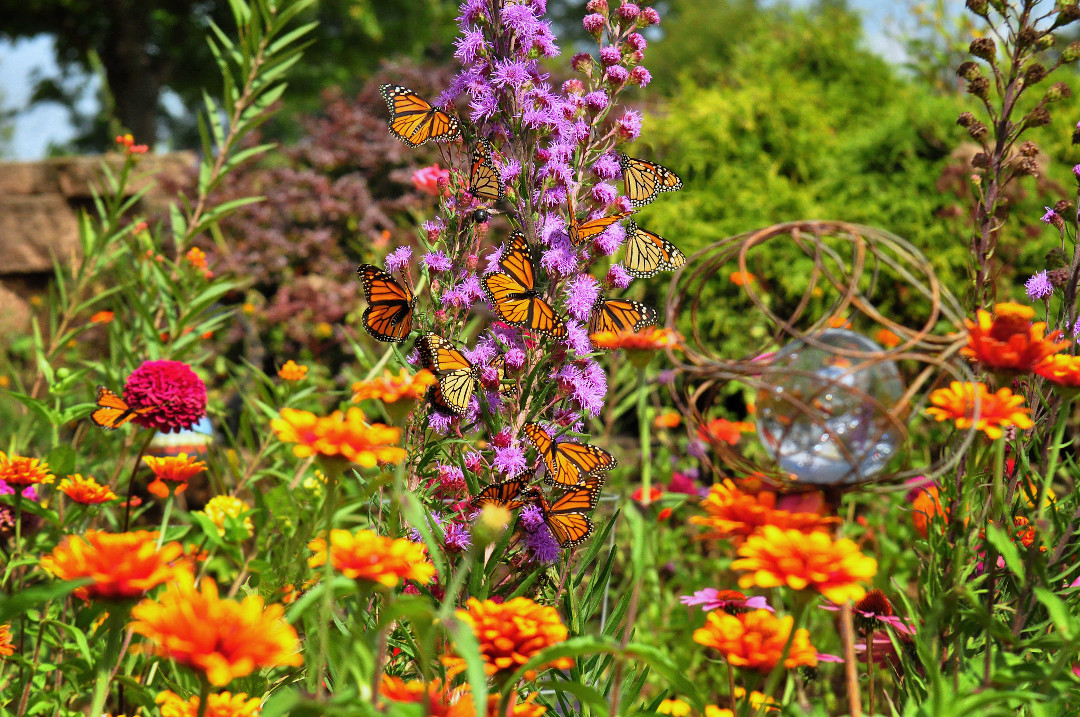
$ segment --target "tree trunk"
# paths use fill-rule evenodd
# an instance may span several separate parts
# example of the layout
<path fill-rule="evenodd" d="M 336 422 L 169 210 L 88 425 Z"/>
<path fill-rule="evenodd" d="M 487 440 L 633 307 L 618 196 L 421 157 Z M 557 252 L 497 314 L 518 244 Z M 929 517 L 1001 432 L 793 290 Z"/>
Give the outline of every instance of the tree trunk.
<path fill-rule="evenodd" d="M 152 145 L 156 142 L 159 98 L 161 87 L 159 63 L 150 55 L 148 46 L 150 33 L 148 12 L 128 11 L 124 3 L 108 3 L 120 11 L 111 23 L 114 36 L 102 49 L 101 58 L 110 92 L 114 101 L 116 117 L 125 132 L 131 133 L 137 143 Z"/>

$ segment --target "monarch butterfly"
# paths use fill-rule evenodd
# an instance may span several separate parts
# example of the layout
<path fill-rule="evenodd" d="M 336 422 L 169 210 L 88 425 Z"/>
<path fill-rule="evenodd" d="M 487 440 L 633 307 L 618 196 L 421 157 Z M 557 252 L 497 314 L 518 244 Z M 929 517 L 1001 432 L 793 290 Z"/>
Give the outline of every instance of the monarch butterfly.
<path fill-rule="evenodd" d="M 439 141 L 449 141 L 460 138 L 460 123 L 457 118 L 437 109 L 406 87 L 390 84 L 381 86 L 381 93 L 391 114 L 391 118 L 388 126 L 390 133 L 411 147 L 416 147 L 430 140 Z"/>
<path fill-rule="evenodd" d="M 488 505 L 494 505 L 504 507 L 509 510 L 517 509 L 526 502 L 520 498 L 523 489 L 527 481 L 527 477 L 514 477 L 501 482 L 495 482 L 482 489 L 471 501 L 471 508 L 478 510 Z"/>
<path fill-rule="evenodd" d="M 632 276 L 642 278 L 650 277 L 661 271 L 675 270 L 687 263 L 685 255 L 671 242 L 653 233 L 641 228 L 631 219 L 627 224 L 626 250 L 623 262 L 627 272 Z"/>
<path fill-rule="evenodd" d="M 682 188 L 682 181 L 675 173 L 661 165 L 643 160 L 629 157 L 619 152 L 619 162 L 623 173 L 625 194 L 630 200 L 631 206 L 636 208 L 644 206 L 652 202 L 660 191 L 676 191 Z"/>
<path fill-rule="evenodd" d="M 98 409 L 93 412 L 90 417 L 93 423 L 102 428 L 109 430 L 115 429 L 129 422 L 139 415 L 143 415 L 157 410 L 156 406 L 137 408 L 132 408 L 118 395 L 104 386 L 97 386 L 97 401 Z"/>
<path fill-rule="evenodd" d="M 523 326 L 535 332 L 555 338 L 564 338 L 567 334 L 566 324 L 557 317 L 549 304 L 541 298 L 535 288 L 535 281 L 529 247 L 522 232 L 515 230 L 510 234 L 510 243 L 505 249 L 499 264 L 500 271 L 486 275 L 483 281 L 486 293 L 496 313 L 507 323 L 514 326 Z"/>
<path fill-rule="evenodd" d="M 431 400 L 436 407 L 461 416 L 466 413 L 478 373 L 477 368 L 458 350 L 446 339 L 433 333 L 422 335 L 417 344 L 422 364 L 436 376 L 437 382 L 431 389 Z"/>
<path fill-rule="evenodd" d="M 593 306 L 589 321 L 589 334 L 602 331 L 619 332 L 635 332 L 645 327 L 656 323 L 658 318 L 655 310 L 639 302 L 622 299 L 607 299 L 601 293 Z"/>
<path fill-rule="evenodd" d="M 553 502 L 549 504 L 545 497 L 536 489 L 527 490 L 524 495 L 533 501 L 541 511 L 546 524 L 562 548 L 573 548 L 583 543 L 592 532 L 593 524 L 591 520 L 585 513 L 595 508 L 605 479 L 598 476 L 591 476 L 580 484 L 569 489 Z"/>
<path fill-rule="evenodd" d="M 415 297 L 410 288 L 401 286 L 388 272 L 369 264 L 361 264 L 357 269 L 368 305 L 362 317 L 362 323 L 370 335 L 379 341 L 399 343 L 405 341 L 411 330 Z"/>
<path fill-rule="evenodd" d="M 573 245 L 577 246 L 602 232 L 609 226 L 629 216 L 633 212 L 623 212 L 579 223 L 574 212 L 571 207 L 569 225 L 569 235 Z"/>
<path fill-rule="evenodd" d="M 504 199 L 505 185 L 494 163 L 494 150 L 490 141 L 485 139 L 479 139 L 474 149 L 469 182 L 469 193 L 479 200 L 496 202 Z"/>
<path fill-rule="evenodd" d="M 531 423 L 524 426 L 524 433 L 536 447 L 547 467 L 547 476 L 545 481 L 550 484 L 559 484 L 565 486 L 577 486 L 584 479 L 597 472 L 610 470 L 618 464 L 611 454 L 596 446 L 569 442 L 555 442 L 539 424 Z"/>

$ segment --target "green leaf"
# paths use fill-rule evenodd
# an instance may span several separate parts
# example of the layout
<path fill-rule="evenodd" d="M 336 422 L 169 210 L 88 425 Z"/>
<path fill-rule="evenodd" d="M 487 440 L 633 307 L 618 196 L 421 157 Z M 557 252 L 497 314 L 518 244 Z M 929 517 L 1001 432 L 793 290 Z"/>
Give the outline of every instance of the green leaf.
<path fill-rule="evenodd" d="M 0 623 L 10 622 L 14 617 L 21 615 L 32 609 L 41 609 L 52 600 L 64 597 L 80 586 L 87 585 L 94 582 L 88 578 L 77 581 L 54 581 L 41 585 L 37 585 L 23 589 L 12 595 L 0 595 Z"/>
<path fill-rule="evenodd" d="M 1051 619 L 1060 632 L 1070 641 L 1076 633 L 1075 618 L 1064 602 L 1051 590 L 1041 586 L 1033 588 L 1036 597 L 1046 608 Z"/>
<path fill-rule="evenodd" d="M 986 530 L 986 538 L 997 550 L 1003 558 L 1008 569 L 1023 583 L 1025 576 L 1024 567 L 1017 547 L 1010 537 L 1002 528 L 995 524 L 988 524 Z"/>

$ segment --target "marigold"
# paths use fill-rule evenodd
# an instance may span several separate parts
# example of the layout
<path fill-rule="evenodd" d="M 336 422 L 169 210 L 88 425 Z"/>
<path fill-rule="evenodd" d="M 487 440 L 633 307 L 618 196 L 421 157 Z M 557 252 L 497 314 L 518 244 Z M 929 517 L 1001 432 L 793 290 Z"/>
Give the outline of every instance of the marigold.
<path fill-rule="evenodd" d="M 742 492 L 729 478 L 710 487 L 710 494 L 699 503 L 708 515 L 702 516 L 692 516 L 689 522 L 708 527 L 711 531 L 700 536 L 701 539 L 714 538 L 744 538 L 759 532 L 766 524 L 806 532 L 819 531 L 836 522 L 836 518 L 826 517 L 814 512 L 793 512 L 776 509 L 777 495 L 766 490 L 754 494 Z"/>
<path fill-rule="evenodd" d="M 1070 342 L 1061 340 L 1063 335 L 1062 331 L 1055 331 L 1045 336 L 1046 322 L 1032 322 L 1035 312 L 1032 307 L 1010 302 L 995 305 L 993 314 L 981 309 L 977 311 L 977 320 L 964 319 L 968 332 L 968 345 L 962 349 L 962 354 L 992 369 L 1019 371 L 1030 371 L 1048 357 L 1068 346 Z"/>
<path fill-rule="evenodd" d="M 347 577 L 377 583 L 389 588 L 395 587 L 403 580 L 413 580 L 423 584 L 429 583 L 436 570 L 427 558 L 424 545 L 405 539 L 394 539 L 378 535 L 371 530 L 361 530 L 354 534 L 346 530 L 335 529 L 330 532 L 330 560 L 333 567 Z M 316 538 L 307 545 L 315 554 L 308 560 L 310 567 L 318 567 L 326 564 L 327 547 L 325 538 Z"/>
<path fill-rule="evenodd" d="M 119 499 L 117 495 L 106 486 L 99 485 L 93 477 L 84 477 L 80 474 L 68 475 L 58 486 L 58 490 L 64 493 L 75 502 L 86 505 L 99 504 Z"/>
<path fill-rule="evenodd" d="M 827 533 L 821 532 L 807 534 L 796 530 L 785 530 L 768 524 L 756 535 L 750 537 L 737 551 L 742 558 L 731 563 L 732 570 L 747 571 L 739 580 L 739 587 L 746 588 L 754 586 L 764 588 L 786 586 L 796 590 L 813 589 L 838 605 L 849 599 L 858 600 L 866 594 L 866 590 L 857 583 L 871 579 L 876 573 L 878 563 L 873 558 L 863 555 L 853 541 L 846 539 L 833 540 Z"/>
<path fill-rule="evenodd" d="M 133 608 L 131 629 L 158 644 L 160 654 L 204 673 L 213 686 L 222 686 L 239 677 L 245 677 L 257 669 L 284 666 L 301 666 L 303 662 L 296 631 L 283 617 L 284 608 L 279 605 L 264 606 L 263 598 L 251 594 L 241 601 L 221 599 L 215 582 L 209 578 L 202 579 L 201 590 L 196 588 L 191 574 L 184 574 L 174 584 L 170 584 L 159 601 L 145 599 Z"/>
<path fill-rule="evenodd" d="M 1080 356 L 1058 354 L 1047 358 L 1035 368 L 1035 373 L 1062 387 L 1075 388 L 1080 387 Z"/>
<path fill-rule="evenodd" d="M 252 509 L 250 505 L 236 497 L 227 495 L 220 495 L 212 498 L 206 504 L 202 513 L 207 516 L 216 527 L 220 536 L 224 537 L 226 532 L 226 517 L 238 520 Z M 253 535 L 254 526 L 250 516 L 243 517 L 243 525 L 249 538 Z"/>
<path fill-rule="evenodd" d="M 290 359 L 278 370 L 278 376 L 282 379 L 288 381 L 298 381 L 305 378 L 309 370 L 307 366 L 301 365 L 296 363 Z"/>
<path fill-rule="evenodd" d="M 11 656 L 14 652 L 14 648 L 13 637 L 10 631 L 10 623 L 0 625 L 0 656 Z"/>
<path fill-rule="evenodd" d="M 90 317 L 90 322 L 95 323 L 106 324 L 111 322 L 114 318 L 114 312 L 105 310 L 97 312 Z"/>
<path fill-rule="evenodd" d="M 148 490 L 157 497 L 164 498 L 168 496 L 171 488 L 177 495 L 185 490 L 190 479 L 206 469 L 206 462 L 198 461 L 195 456 L 190 456 L 186 453 L 182 452 L 175 456 L 156 457 L 152 456 L 144 456 L 143 460 L 148 465 L 155 475 L 155 481 L 148 485 Z"/>
<path fill-rule="evenodd" d="M 766 673 L 773 669 L 779 662 L 792 631 L 794 619 L 790 616 L 778 618 L 766 610 L 758 610 L 738 615 L 731 615 L 718 611 L 708 612 L 706 626 L 695 631 L 693 635 L 694 642 L 717 649 L 733 667 L 744 667 Z M 788 669 L 803 665 L 813 667 L 817 665 L 817 651 L 809 641 L 807 629 L 797 629 L 794 635 L 784 664 Z"/>
<path fill-rule="evenodd" d="M 528 662 L 535 654 L 548 647 L 566 641 L 568 632 L 554 607 L 539 605 L 527 597 L 518 597 L 500 604 L 490 600 L 481 601 L 471 597 L 466 604 L 467 609 L 456 610 L 457 618 L 471 629 L 478 643 L 488 676 L 500 673 L 510 674 Z M 454 655 L 442 658 L 449 678 L 464 672 L 465 659 Z M 540 668 L 568 669 L 574 665 L 572 658 L 560 658 Z M 533 680 L 537 674 L 534 669 L 526 673 L 525 680 Z"/>
<path fill-rule="evenodd" d="M 732 445 L 737 443 L 742 433 L 756 431 L 754 423 L 744 422 L 734 422 L 721 418 L 715 418 L 698 428 L 698 438 L 711 443 L 726 443 Z"/>
<path fill-rule="evenodd" d="M 1009 388 L 1003 388 L 991 394 L 983 383 L 961 382 L 953 381 L 949 387 L 933 391 L 929 398 L 934 407 L 926 409 L 927 413 L 935 417 L 937 421 L 953 420 L 958 429 L 964 430 L 974 426 L 994 441 L 1003 435 L 1003 428 L 1014 426 L 1021 429 L 1031 428 L 1034 424 L 1030 417 L 1028 408 L 1022 406 L 1025 398 L 1013 394 Z M 978 403 L 978 422 L 973 421 Z"/>
<path fill-rule="evenodd" d="M 415 374 L 409 374 L 404 367 L 396 377 L 390 370 L 385 370 L 381 377 L 353 383 L 352 388 L 354 394 L 352 400 L 356 402 L 368 399 L 380 400 L 386 403 L 393 403 L 403 400 L 419 400 L 436 381 L 434 374 L 426 369 L 422 369 Z"/>
<path fill-rule="evenodd" d="M 591 334 L 590 338 L 596 347 L 604 349 L 622 349 L 630 351 L 656 351 L 670 347 L 678 347 L 682 341 L 678 333 L 670 329 L 649 327 L 637 332 L 614 331 L 603 331 Z"/>
<path fill-rule="evenodd" d="M 157 548 L 157 531 L 139 531 L 115 534 L 89 529 L 82 536 L 66 535 L 51 553 L 40 560 L 40 567 L 61 580 L 93 579 L 93 583 L 76 589 L 73 593 L 82 599 L 127 599 L 141 597 L 149 590 L 158 585 L 171 582 L 188 573 L 172 564 L 183 552 L 182 546 L 175 541 Z"/>
<path fill-rule="evenodd" d="M 0 479 L 12 486 L 26 486 L 36 484 L 50 484 L 54 482 L 55 476 L 51 474 L 47 463 L 42 462 L 38 459 L 6 454 L 0 450 Z"/>
<path fill-rule="evenodd" d="M 257 717 L 261 712 L 262 701 L 258 698 L 251 698 L 245 693 L 232 694 L 228 692 L 208 695 L 205 717 Z M 193 696 L 185 700 L 169 690 L 158 693 L 155 701 L 159 706 L 161 717 L 197 717 L 200 704 L 199 696 Z"/>
<path fill-rule="evenodd" d="M 426 684 L 418 679 L 407 682 L 396 676 L 384 675 L 380 682 L 380 694 L 388 700 L 401 703 L 425 705 L 423 714 L 433 717 L 475 717 L 475 708 L 467 687 L 457 688 L 446 688 L 438 678 Z"/>
<path fill-rule="evenodd" d="M 352 407 L 343 415 L 339 410 L 328 417 L 318 417 L 310 412 L 288 408 L 281 409 L 280 418 L 272 420 L 271 427 L 280 441 L 297 444 L 292 449 L 297 457 L 307 457 L 316 454 L 329 457 L 340 457 L 365 467 L 373 467 L 380 461 L 388 463 L 397 463 L 405 459 L 406 453 L 403 449 L 393 446 L 400 438 L 400 429 L 378 424 L 367 424 L 361 409 Z"/>

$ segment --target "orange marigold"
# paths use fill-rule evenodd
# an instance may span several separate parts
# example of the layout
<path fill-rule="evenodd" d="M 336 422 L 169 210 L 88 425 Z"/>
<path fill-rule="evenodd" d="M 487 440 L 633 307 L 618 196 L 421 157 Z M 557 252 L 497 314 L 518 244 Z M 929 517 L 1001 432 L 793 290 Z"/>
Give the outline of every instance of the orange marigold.
<path fill-rule="evenodd" d="M 467 687 L 457 688 L 446 688 L 438 678 L 426 684 L 418 679 L 407 682 L 396 676 L 384 675 L 380 682 L 380 694 L 388 700 L 401 703 L 425 705 L 423 714 L 433 717 L 475 717 L 475 708 Z"/>
<path fill-rule="evenodd" d="M 953 381 L 949 387 L 933 391 L 929 398 L 934 407 L 926 409 L 927 413 L 935 417 L 937 421 L 953 420 L 960 430 L 968 429 L 974 424 L 975 428 L 984 432 L 990 439 L 995 440 L 1003 435 L 1003 428 L 1014 426 L 1021 429 L 1030 428 L 1034 425 L 1029 415 L 1029 409 L 1022 406 L 1025 398 L 1013 394 L 1009 388 L 1003 388 L 991 394 L 983 383 L 961 382 Z M 973 421 L 978 403 L 978 422 Z"/>
<path fill-rule="evenodd" d="M 1063 335 L 1060 330 L 1044 336 L 1047 326 L 1045 322 L 1032 322 L 1035 312 L 1032 307 L 1010 302 L 995 304 L 993 314 L 981 309 L 977 311 L 977 321 L 965 319 L 964 323 L 968 330 L 968 345 L 961 350 L 964 355 L 992 369 L 1020 371 L 1030 371 L 1048 357 L 1068 346 L 1070 342 L 1061 340 Z"/>
<path fill-rule="evenodd" d="M 657 351 L 664 348 L 680 346 L 681 338 L 678 333 L 670 329 L 649 327 L 637 332 L 623 332 L 603 331 L 591 334 L 590 338 L 596 347 L 604 349 L 623 349 L 633 351 Z"/>
<path fill-rule="evenodd" d="M 715 418 L 698 428 L 698 437 L 702 440 L 712 443 L 726 443 L 732 445 L 737 443 L 742 433 L 756 431 L 754 423 L 744 422 L 734 422 L 721 418 Z"/>
<path fill-rule="evenodd" d="M 10 623 L 0 625 L 0 656 L 11 656 L 14 652 L 14 648 L 13 637 L 10 631 Z"/>
<path fill-rule="evenodd" d="M 1046 378 L 1057 385 L 1070 388 L 1080 387 L 1080 356 L 1058 354 L 1047 358 L 1035 368 L 1035 373 Z"/>
<path fill-rule="evenodd" d="M 42 462 L 38 459 L 6 454 L 0 450 L 0 479 L 12 486 L 25 486 L 35 484 L 52 484 L 56 477 L 50 473 L 48 464 Z"/>
<path fill-rule="evenodd" d="M 717 649 L 733 667 L 744 667 L 766 673 L 773 669 L 779 662 L 792 631 L 794 619 L 790 616 L 779 618 L 767 610 L 761 609 L 733 616 L 720 611 L 710 611 L 706 617 L 706 626 L 695 631 L 693 635 L 694 642 Z M 784 665 L 788 669 L 803 665 L 813 667 L 817 665 L 817 651 L 809 641 L 807 629 L 797 629 L 794 635 Z"/>
<path fill-rule="evenodd" d="M 114 319 L 114 312 L 105 310 L 97 312 L 90 317 L 90 322 L 95 323 L 106 324 L 110 322 Z"/>
<path fill-rule="evenodd" d="M 262 701 L 258 698 L 251 698 L 245 693 L 232 694 L 228 692 L 208 695 L 205 717 L 257 717 L 261 712 Z M 170 691 L 164 691 L 157 694 L 155 701 L 159 706 L 161 717 L 197 717 L 200 704 L 199 696 L 192 696 L 187 701 Z"/>
<path fill-rule="evenodd" d="M 539 605 L 527 597 L 518 597 L 500 604 L 490 600 L 481 601 L 471 597 L 466 604 L 467 609 L 456 610 L 457 618 L 471 629 L 477 641 L 487 675 L 500 673 L 510 674 L 523 665 L 538 652 L 552 645 L 564 642 L 569 635 L 554 607 Z M 454 655 L 442 658 L 449 678 L 464 672 L 465 659 Z M 574 665 L 572 658 L 560 658 L 540 668 L 568 669 Z M 526 681 L 534 679 L 537 671 L 529 670 L 525 677 Z"/>
<path fill-rule="evenodd" d="M 361 530 L 354 534 L 346 530 L 335 529 L 330 532 L 330 560 L 333 567 L 347 577 L 377 583 L 389 588 L 395 587 L 403 580 L 413 580 L 423 584 L 429 583 L 436 570 L 427 558 L 424 545 L 405 539 L 394 539 L 378 535 L 371 530 Z M 307 546 L 315 553 L 308 561 L 311 567 L 325 566 L 327 555 L 327 546 L 325 538 L 315 538 Z"/>
<path fill-rule="evenodd" d="M 250 595 L 239 601 L 220 598 L 215 581 L 204 577 L 198 590 L 191 574 L 184 574 L 174 584 L 170 584 L 158 601 L 145 599 L 133 608 L 131 629 L 158 644 L 160 654 L 204 673 L 213 686 L 222 686 L 239 677 L 245 677 L 257 669 L 284 666 L 301 666 L 303 662 L 296 630 L 284 619 L 282 605 L 265 606 L 261 596 Z"/>
<path fill-rule="evenodd" d="M 64 493 L 75 502 L 86 505 L 99 504 L 119 499 L 117 495 L 106 486 L 99 485 L 93 477 L 84 477 L 80 474 L 73 474 L 66 477 L 58 486 L 58 490 Z"/>
<path fill-rule="evenodd" d="M 547 708 L 534 702 L 538 694 L 534 692 L 522 701 L 516 701 L 520 695 L 512 694 L 513 708 L 507 713 L 499 713 L 499 707 L 501 695 L 488 695 L 487 717 L 541 717 L 546 714 Z"/>
<path fill-rule="evenodd" d="M 352 388 L 354 394 L 352 400 L 356 402 L 368 399 L 380 400 L 386 403 L 393 403 L 403 400 L 419 400 L 436 381 L 434 374 L 426 369 L 422 369 L 415 374 L 410 374 L 403 367 L 397 377 L 389 370 L 385 370 L 381 377 L 353 383 Z"/>
<path fill-rule="evenodd" d="M 40 560 L 40 567 L 61 580 L 74 580 L 89 578 L 94 582 L 75 590 L 74 594 L 84 599 L 127 599 L 141 597 L 149 590 L 158 585 L 171 582 L 188 573 L 172 564 L 183 552 L 183 547 L 175 541 L 157 548 L 158 533 L 154 531 L 139 531 L 115 534 L 89 529 L 81 536 L 67 535 L 52 552 Z"/>
<path fill-rule="evenodd" d="M 307 366 L 301 365 L 296 363 L 290 359 L 278 370 L 278 376 L 282 379 L 288 381 L 298 381 L 305 378 L 309 370 Z"/>
<path fill-rule="evenodd" d="M 817 532 L 808 534 L 795 530 L 786 530 L 770 525 L 763 527 L 760 533 L 751 537 L 737 550 L 741 558 L 730 565 L 733 570 L 748 572 L 739 579 L 740 588 L 758 587 L 765 588 L 785 586 L 795 590 L 813 589 L 837 605 L 850 599 L 859 600 L 867 593 L 858 582 L 870 580 L 876 573 L 877 561 L 861 553 L 857 545 L 849 539 L 833 540 L 827 533 Z"/>
<path fill-rule="evenodd" d="M 280 418 L 272 420 L 271 427 L 280 441 L 297 444 L 292 449 L 297 457 L 307 457 L 316 454 L 329 457 L 340 457 L 365 467 L 373 467 L 380 461 L 388 463 L 398 463 L 406 458 L 406 452 L 401 448 L 392 445 L 400 439 L 400 429 L 378 424 L 366 424 L 363 412 L 358 408 L 352 407 L 344 415 L 338 410 L 328 417 L 319 417 L 310 412 L 288 408 L 281 409 Z"/>
<path fill-rule="evenodd" d="M 838 519 L 812 512 L 792 512 L 776 509 L 777 494 L 767 491 L 761 491 L 755 494 L 743 492 L 728 478 L 721 483 L 711 486 L 709 495 L 699 503 L 708 515 L 702 516 L 692 516 L 689 522 L 711 528 L 710 532 L 703 534 L 700 538 L 743 538 L 755 534 L 767 525 L 771 525 L 806 532 L 823 530 Z"/>

